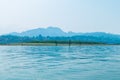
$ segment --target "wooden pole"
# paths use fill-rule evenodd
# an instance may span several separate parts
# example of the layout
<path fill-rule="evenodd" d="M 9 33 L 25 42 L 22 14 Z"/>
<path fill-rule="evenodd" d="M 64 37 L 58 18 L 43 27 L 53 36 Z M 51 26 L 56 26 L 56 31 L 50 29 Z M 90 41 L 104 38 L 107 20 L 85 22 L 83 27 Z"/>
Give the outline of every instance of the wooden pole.
<path fill-rule="evenodd" d="M 58 45 L 57 41 L 55 41 L 56 47 Z"/>
<path fill-rule="evenodd" d="M 69 38 L 69 46 L 71 46 L 71 40 Z"/>

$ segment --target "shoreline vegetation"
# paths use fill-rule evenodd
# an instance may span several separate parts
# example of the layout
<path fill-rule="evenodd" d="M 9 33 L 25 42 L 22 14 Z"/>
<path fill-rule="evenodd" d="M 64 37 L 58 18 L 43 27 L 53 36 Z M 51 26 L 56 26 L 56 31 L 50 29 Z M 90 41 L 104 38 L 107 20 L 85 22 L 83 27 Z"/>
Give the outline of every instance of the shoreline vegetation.
<path fill-rule="evenodd" d="M 14 43 L 4 44 L 0 44 L 0 46 L 75 46 L 88 45 L 120 45 L 120 44 L 108 44 L 104 43 L 92 42 L 75 42 L 67 41 L 69 42 L 63 41 L 31 41 L 33 42 L 28 42 Z"/>
<path fill-rule="evenodd" d="M 23 46 L 72 46 L 89 45 L 120 45 L 120 35 L 112 34 L 103 32 L 99 32 L 83 33 L 76 33 L 72 32 L 68 33 L 61 30 L 61 29 L 54 27 L 56 28 L 52 27 L 49 27 L 45 29 L 43 28 L 42 30 L 41 28 L 29 30 L 21 33 L 14 32 L 10 34 L 2 35 L 0 35 L 0 45 L 6 45 L 10 46 L 14 45 Z"/>
<path fill-rule="evenodd" d="M 68 36 L 64 37 L 66 36 L 61 37 L 63 36 L 59 37 L 61 36 L 56 37 L 44 36 L 40 36 L 42 35 L 32 37 L 26 36 L 18 36 L 8 35 L 4 35 L 0 36 L 0 43 L 1 47 L 3 45 L 8 46 L 6 45 L 10 46 L 8 45 L 13 46 L 18 46 L 16 45 L 21 46 L 73 46 L 88 45 L 120 45 L 120 36 L 118 36 L 107 34 L 100 34 L 102 35 L 96 34 L 98 35 L 82 35 L 67 37 Z"/>

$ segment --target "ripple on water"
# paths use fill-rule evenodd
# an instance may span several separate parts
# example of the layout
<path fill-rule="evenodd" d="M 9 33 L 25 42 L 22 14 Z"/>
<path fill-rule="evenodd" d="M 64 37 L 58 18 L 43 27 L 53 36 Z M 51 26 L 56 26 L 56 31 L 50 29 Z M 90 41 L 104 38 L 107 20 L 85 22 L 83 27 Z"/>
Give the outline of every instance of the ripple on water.
<path fill-rule="evenodd" d="M 120 46 L 98 46 L 94 45 L 90 46 L 85 45 L 81 46 L 70 46 L 72 47 L 64 46 L 3 46 L 0 47 L 0 80 L 105 80 L 103 79 L 110 80 L 120 80 Z"/>

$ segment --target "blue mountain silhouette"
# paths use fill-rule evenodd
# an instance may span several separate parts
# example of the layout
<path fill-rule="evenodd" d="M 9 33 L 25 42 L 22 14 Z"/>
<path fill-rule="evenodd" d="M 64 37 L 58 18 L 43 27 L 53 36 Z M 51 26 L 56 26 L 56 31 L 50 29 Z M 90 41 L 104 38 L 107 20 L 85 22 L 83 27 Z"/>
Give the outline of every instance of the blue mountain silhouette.
<path fill-rule="evenodd" d="M 55 27 L 49 27 L 47 28 L 40 28 L 29 30 L 19 33 L 15 32 L 9 34 L 11 35 L 22 36 L 29 36 L 30 37 L 42 35 L 43 36 L 49 36 L 53 37 L 60 36 L 72 36 L 81 34 L 81 33 L 67 32 L 69 33 L 65 32 L 59 28 Z"/>
<path fill-rule="evenodd" d="M 59 28 L 55 27 L 50 27 L 46 28 L 39 28 L 25 31 L 20 33 L 14 32 L 9 34 L 9 35 L 16 36 L 25 37 L 23 36 L 32 37 L 36 37 L 40 35 L 43 37 L 53 37 L 51 38 L 44 38 L 46 41 L 46 39 L 49 40 L 68 40 L 70 36 L 70 39 L 73 41 L 90 42 L 96 42 L 112 44 L 120 44 L 120 35 L 108 33 L 102 32 L 98 32 L 84 33 L 67 32 L 65 32 Z M 68 38 L 65 38 L 66 37 Z"/>

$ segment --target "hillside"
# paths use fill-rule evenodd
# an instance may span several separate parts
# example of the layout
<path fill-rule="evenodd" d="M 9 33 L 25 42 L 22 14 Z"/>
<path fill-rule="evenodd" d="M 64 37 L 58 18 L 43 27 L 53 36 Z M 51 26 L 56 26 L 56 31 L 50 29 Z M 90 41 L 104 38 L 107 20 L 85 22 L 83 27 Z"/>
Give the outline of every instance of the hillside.
<path fill-rule="evenodd" d="M 81 33 L 69 32 L 65 32 L 59 28 L 55 27 L 50 27 L 46 28 L 39 28 L 25 31 L 20 33 L 14 32 L 13 32 L 8 35 L 22 36 L 26 36 L 30 37 L 42 35 L 43 36 L 47 36 L 56 37 L 60 36 L 58 37 L 65 36 L 71 36 L 78 35 Z"/>
<path fill-rule="evenodd" d="M 47 42 L 52 41 L 52 42 L 59 41 L 68 42 L 70 40 L 73 42 L 85 43 L 89 43 L 87 42 L 92 43 L 90 42 L 95 43 L 114 44 L 120 44 L 120 35 L 117 35 L 103 32 L 99 32 L 83 33 L 67 32 L 62 31 L 60 28 L 54 27 L 49 27 L 47 28 L 39 28 L 25 31 L 20 33 L 14 32 L 7 35 L 4 35 L 0 36 L 0 44 L 18 43 L 27 42 L 37 42 L 35 41 L 39 42 L 44 41 L 42 42 L 49 41 Z"/>

